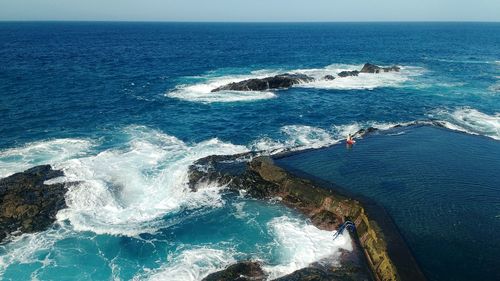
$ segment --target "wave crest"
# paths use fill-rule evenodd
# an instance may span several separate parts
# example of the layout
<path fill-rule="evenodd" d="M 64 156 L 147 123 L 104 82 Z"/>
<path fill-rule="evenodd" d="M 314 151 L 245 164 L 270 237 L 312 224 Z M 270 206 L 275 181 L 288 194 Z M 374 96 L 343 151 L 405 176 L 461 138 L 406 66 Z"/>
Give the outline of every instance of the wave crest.
<path fill-rule="evenodd" d="M 471 134 L 486 136 L 500 141 L 500 113 L 496 113 L 489 115 L 472 108 L 465 107 L 457 109 L 452 112 L 444 110 L 440 110 L 430 115 L 433 117 L 435 116 L 445 121 L 445 126 L 450 129 L 465 132 Z"/>
<path fill-rule="evenodd" d="M 66 182 L 78 182 L 70 187 L 66 196 L 68 208 L 60 211 L 57 216 L 59 220 L 69 220 L 77 231 L 92 231 L 99 234 L 108 234 L 133 236 L 146 232 L 154 232 L 157 227 L 155 220 L 166 213 L 175 212 L 183 208 L 196 208 L 202 206 L 218 207 L 223 203 L 217 186 L 208 186 L 197 192 L 191 192 L 187 185 L 188 168 L 195 160 L 214 154 L 234 154 L 248 151 L 245 147 L 224 143 L 215 138 L 192 145 L 188 145 L 176 138 L 144 127 L 131 127 L 126 132 L 131 136 L 126 146 L 119 149 L 106 150 L 92 156 L 72 159 L 55 165 L 55 168 L 64 170 Z"/>

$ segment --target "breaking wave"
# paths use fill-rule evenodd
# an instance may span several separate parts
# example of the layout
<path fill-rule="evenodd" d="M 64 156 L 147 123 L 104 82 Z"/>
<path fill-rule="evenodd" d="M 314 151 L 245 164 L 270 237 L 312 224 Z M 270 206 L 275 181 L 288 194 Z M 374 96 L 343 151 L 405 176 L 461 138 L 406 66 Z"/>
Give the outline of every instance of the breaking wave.
<path fill-rule="evenodd" d="M 209 248 L 196 248 L 194 249 L 186 250 L 177 255 L 170 256 L 166 259 L 169 261 L 167 265 L 155 271 L 134 278 L 134 280 L 149 280 L 153 281 L 157 280 L 186 281 L 196 281 L 201 280 L 209 274 L 223 269 L 236 261 L 231 253 L 222 250 Z"/>
<path fill-rule="evenodd" d="M 366 122 L 354 122 L 349 124 L 339 125 L 333 125 L 329 128 L 321 128 L 304 125 L 290 125 L 280 128 L 281 138 L 275 139 L 268 137 L 262 137 L 253 142 L 249 146 L 251 150 L 260 151 L 265 151 L 271 153 L 277 153 L 289 150 L 298 150 L 314 148 L 319 148 L 329 146 L 338 143 L 346 138 L 349 134 L 353 134 L 364 128 L 373 127 L 382 130 L 387 130 L 399 124 L 400 123 L 383 123 L 372 121 Z"/>
<path fill-rule="evenodd" d="M 472 134 L 486 136 L 500 141 L 500 113 L 489 115 L 472 108 L 465 107 L 457 109 L 451 112 L 446 110 L 440 110 L 430 114 L 430 116 L 439 118 L 445 121 L 444 124 L 447 128 Z"/>
<path fill-rule="evenodd" d="M 282 216 L 274 219 L 267 224 L 274 235 L 280 251 L 279 265 L 270 266 L 268 265 L 264 266 L 264 270 L 268 273 L 268 280 L 272 280 L 279 277 L 289 274 L 299 269 L 306 267 L 312 263 L 328 258 L 329 262 L 334 265 L 339 265 L 340 250 L 352 251 L 352 243 L 349 234 L 340 235 L 337 239 L 333 240 L 333 232 L 321 230 L 312 225 L 307 223 L 302 220 L 289 218 L 290 217 Z"/>
<path fill-rule="evenodd" d="M 16 172 L 20 172 L 37 165 L 49 163 L 56 163 L 84 155 L 89 152 L 93 145 L 92 141 L 81 139 L 56 139 L 54 140 L 42 141 L 30 143 L 18 148 L 12 148 L 4 150 L 0 150 L 0 178 L 8 176 Z"/>
<path fill-rule="evenodd" d="M 221 142 L 217 138 L 191 145 L 187 144 L 172 136 L 144 127 L 130 127 L 126 131 L 130 138 L 129 142 L 121 149 L 106 150 L 95 155 L 73 159 L 54 165 L 56 169 L 63 169 L 66 182 L 79 182 L 71 186 L 66 196 L 67 208 L 58 213 L 58 220 L 69 220 L 75 229 L 81 231 L 92 231 L 99 234 L 116 234 L 132 236 L 146 232 L 154 232 L 156 228 L 154 220 L 169 212 L 174 212 L 187 207 L 218 206 L 222 204 L 218 186 L 208 186 L 197 192 L 191 192 L 187 185 L 188 168 L 195 160 L 214 154 L 234 154 L 248 151 L 245 147 Z"/>

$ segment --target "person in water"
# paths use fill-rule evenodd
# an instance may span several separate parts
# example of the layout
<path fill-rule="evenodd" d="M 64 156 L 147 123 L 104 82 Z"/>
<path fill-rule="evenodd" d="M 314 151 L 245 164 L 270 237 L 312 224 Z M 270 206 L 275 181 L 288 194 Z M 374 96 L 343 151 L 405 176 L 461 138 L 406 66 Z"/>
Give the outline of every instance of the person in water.
<path fill-rule="evenodd" d="M 347 144 L 351 145 L 355 143 L 354 139 L 352 138 L 351 134 L 348 134 L 348 136 L 346 140 Z"/>

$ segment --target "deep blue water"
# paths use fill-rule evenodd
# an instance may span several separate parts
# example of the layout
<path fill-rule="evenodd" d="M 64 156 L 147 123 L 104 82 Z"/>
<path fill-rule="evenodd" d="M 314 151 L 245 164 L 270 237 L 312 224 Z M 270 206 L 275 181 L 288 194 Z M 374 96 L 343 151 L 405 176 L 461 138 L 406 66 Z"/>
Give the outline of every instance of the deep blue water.
<path fill-rule="evenodd" d="M 497 234 L 500 229 L 500 180 L 497 175 L 500 164 L 500 143 L 490 139 L 472 136 L 432 127 L 398 129 L 390 134 L 371 136 L 358 142 L 353 148 L 348 149 L 343 145 L 337 145 L 330 148 L 295 155 L 278 160 L 278 164 L 307 173 L 321 179 L 338 184 L 350 193 L 372 199 L 386 208 L 410 246 L 427 277 L 431 280 L 498 280 L 500 273 L 498 269 L 498 252 L 500 244 L 500 238 Z"/>
<path fill-rule="evenodd" d="M 246 198 L 224 194 L 220 187 L 210 186 L 193 195 L 186 186 L 187 168 L 195 159 L 213 154 L 229 154 L 252 150 L 317 147 L 332 144 L 360 128 L 368 126 L 386 127 L 391 124 L 418 120 L 439 119 L 451 128 L 487 137 L 497 144 L 500 134 L 500 23 L 355 23 L 269 24 L 169 23 L 3 22 L 0 27 L 0 178 L 44 162 L 66 171 L 65 181 L 84 182 L 70 190 L 66 198 L 69 208 L 58 213 L 58 224 L 46 232 L 24 236 L 0 247 L 0 276 L 6 279 L 50 279 L 60 275 L 72 279 L 151 279 L 175 275 L 181 280 L 197 280 L 235 260 L 251 257 L 263 259 L 275 277 L 284 273 L 348 246 L 328 244 L 329 234 L 313 230 L 300 216 L 273 203 L 248 203 Z M 225 83 L 285 72 L 303 73 L 316 77 L 320 81 L 274 92 L 210 93 L 212 89 Z M 320 77 L 343 70 L 360 69 L 365 62 L 403 67 L 400 73 L 368 74 L 326 82 Z M 202 228 L 191 222 L 201 220 L 207 227 L 225 215 L 229 216 L 226 223 L 214 224 L 220 231 L 201 238 Z M 287 239 L 290 232 L 300 236 L 296 243 Z M 239 229 L 242 223 L 260 226 L 252 229 Z M 83 270 L 82 261 L 98 266 Z M 311 237 L 321 242 L 310 245 Z M 244 216 L 257 213 L 263 216 Z"/>

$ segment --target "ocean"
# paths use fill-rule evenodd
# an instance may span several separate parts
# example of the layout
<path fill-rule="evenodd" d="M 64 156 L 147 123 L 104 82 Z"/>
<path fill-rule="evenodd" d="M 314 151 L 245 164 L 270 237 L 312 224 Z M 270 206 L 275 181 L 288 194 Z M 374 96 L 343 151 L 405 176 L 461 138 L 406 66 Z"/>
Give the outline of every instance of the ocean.
<path fill-rule="evenodd" d="M 66 197 L 68 207 L 58 213 L 56 223 L 44 232 L 21 235 L 0 246 L 0 280 L 198 280 L 236 261 L 254 259 L 262 261 L 270 278 L 283 276 L 324 257 L 338 254 L 351 246 L 348 234 L 332 243 L 330 232 L 318 230 L 300 214 L 273 201 L 257 201 L 241 194 L 234 194 L 215 184 L 210 184 L 194 193 L 187 186 L 188 167 L 199 158 L 215 154 L 235 154 L 253 150 L 268 153 L 336 145 L 349 134 L 370 126 L 382 129 L 414 121 L 439 120 L 449 129 L 479 140 L 485 140 L 498 151 L 500 136 L 500 23 L 147 23 L 107 22 L 1 22 L 0 30 L 0 178 L 40 164 L 49 164 L 66 172 L 61 181 L 81 183 L 70 187 Z M 210 92 L 215 88 L 231 82 L 275 75 L 283 73 L 300 73 L 315 77 L 317 81 L 278 91 Z M 346 70 L 358 70 L 367 62 L 385 66 L 400 65 L 401 72 L 366 74 L 326 81 L 320 78 Z M 460 274 L 446 275 L 441 271 L 465 269 L 432 264 L 424 270 L 431 280 L 456 280 Z M 404 212 L 388 196 L 386 206 L 395 218 Z M 483 175 L 467 169 L 465 174 L 473 178 Z M 458 261 L 465 264 L 475 256 L 466 255 Z M 339 177 L 339 182 L 350 183 L 354 178 Z M 474 213 L 479 217 L 491 214 L 485 210 Z M 379 199 L 377 191 L 365 192 Z M 463 156 L 463 163 L 475 160 Z M 379 170 L 367 170 L 370 177 Z M 410 234 L 409 242 L 419 240 Z M 444 202 L 446 190 L 439 195 Z"/>

